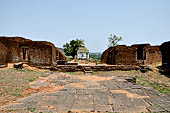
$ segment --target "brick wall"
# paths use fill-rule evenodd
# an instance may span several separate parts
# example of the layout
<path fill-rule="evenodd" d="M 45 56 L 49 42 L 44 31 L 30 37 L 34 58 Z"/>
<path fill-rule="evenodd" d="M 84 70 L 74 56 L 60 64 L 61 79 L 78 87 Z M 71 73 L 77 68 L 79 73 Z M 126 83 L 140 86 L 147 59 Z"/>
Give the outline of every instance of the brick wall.
<path fill-rule="evenodd" d="M 56 63 L 56 62 L 57 56 L 59 60 L 64 60 L 66 59 L 65 56 L 60 55 L 63 53 L 61 53 L 57 54 L 57 49 L 52 43 L 44 41 L 34 41 L 20 37 L 0 37 L 0 42 L 4 44 L 4 45 L 7 49 L 7 62 L 9 63 L 13 63 L 26 61 L 27 62 L 31 65 L 52 65 Z M 28 56 L 28 60 L 27 58 Z"/>
<path fill-rule="evenodd" d="M 107 57 L 111 57 L 109 56 L 109 52 L 111 52 L 114 48 L 115 47 L 110 47 L 104 51 L 101 57 L 101 62 L 104 63 L 109 63 L 111 61 L 107 61 L 111 59 Z"/>
<path fill-rule="evenodd" d="M 139 44 L 135 45 L 129 46 L 124 45 L 120 45 L 113 47 L 108 48 L 107 50 L 103 52 L 101 60 L 103 63 L 115 65 L 139 65 L 146 64 L 144 65 L 153 64 L 160 64 L 161 62 L 161 56 L 160 47 L 158 46 L 151 46 L 148 44 Z"/>
<path fill-rule="evenodd" d="M 29 65 L 35 65 L 33 66 L 40 65 L 51 65 L 52 63 L 52 58 L 53 56 L 52 51 L 53 53 L 52 46 L 50 45 L 45 44 L 48 42 L 32 42 L 29 47 L 29 50 L 28 55 L 29 53 L 28 61 Z"/>
<path fill-rule="evenodd" d="M 150 64 L 155 64 L 153 65 L 161 64 L 162 60 L 162 55 L 160 49 L 160 47 L 158 46 L 150 46 L 152 47 L 148 48 L 147 53 L 147 58 L 145 64 L 149 65 Z"/>
<path fill-rule="evenodd" d="M 7 49 L 1 42 L 0 45 L 0 65 L 7 65 Z"/>
<path fill-rule="evenodd" d="M 22 45 L 27 42 L 28 42 L 32 41 L 21 37 L 11 37 L 13 38 L 5 37 L 0 37 L 0 42 L 4 44 L 4 45 L 7 49 L 7 62 L 9 63 L 13 63 L 22 61 L 22 56 L 20 54 L 20 45 Z"/>

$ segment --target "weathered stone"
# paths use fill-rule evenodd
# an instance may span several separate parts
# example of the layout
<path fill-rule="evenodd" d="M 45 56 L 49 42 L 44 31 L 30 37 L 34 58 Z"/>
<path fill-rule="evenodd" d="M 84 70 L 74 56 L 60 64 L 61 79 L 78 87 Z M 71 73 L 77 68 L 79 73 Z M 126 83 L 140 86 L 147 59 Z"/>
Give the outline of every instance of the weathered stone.
<path fill-rule="evenodd" d="M 4 43 L 3 44 L 3 48 L 4 47 L 7 49 L 2 48 L 1 44 L 0 45 L 0 49 L 1 47 L 4 53 L 3 55 L 0 55 L 0 66 L 2 61 L 3 64 L 9 63 L 24 62 L 28 62 L 29 65 L 33 65 L 36 66 L 40 65 L 41 66 L 48 65 L 52 65 L 56 63 L 56 60 L 65 60 L 66 58 L 52 43 L 44 41 L 34 41 L 20 37 L 0 37 L 0 43 Z M 5 50 L 7 51 L 9 52 L 5 52 Z M 0 52 L 1 54 L 1 50 Z"/>
<path fill-rule="evenodd" d="M 168 102 L 170 102 L 170 97 L 169 96 L 165 94 L 161 94 L 160 97 L 162 99 Z"/>
<path fill-rule="evenodd" d="M 161 56 L 160 47 L 158 46 L 152 46 L 149 44 L 137 44 L 135 45 L 130 46 L 122 45 L 118 45 L 114 47 L 110 47 L 106 50 L 103 53 L 101 59 L 102 62 L 107 64 L 118 65 L 134 65 L 153 64 L 157 64 L 161 63 Z"/>
<path fill-rule="evenodd" d="M 165 101 L 159 97 L 152 97 L 154 98 L 150 97 L 152 98 L 144 98 L 145 101 L 152 105 L 156 105 L 165 104 Z"/>
<path fill-rule="evenodd" d="M 120 65 L 104 66 L 106 65 L 102 66 L 90 66 L 91 70 L 88 72 L 99 71 L 107 71 L 122 70 L 123 71 L 124 70 L 128 71 L 129 70 L 135 70 L 136 68 L 136 66 L 130 65 L 125 65 L 127 66 L 121 65 Z M 81 65 L 83 66 L 77 65 L 58 65 L 55 67 L 53 67 L 54 69 L 59 71 L 62 72 L 73 72 L 80 71 L 84 72 L 86 67 L 89 68 L 89 66 Z M 44 69 L 50 69 L 45 67 L 44 67 Z"/>
<path fill-rule="evenodd" d="M 7 56 L 7 49 L 0 41 L 0 66 L 2 67 L 6 67 L 7 65 L 7 59 L 8 61 Z"/>
<path fill-rule="evenodd" d="M 135 106 L 143 106 L 147 107 L 151 105 L 149 104 L 141 98 L 142 99 L 138 98 L 133 98 L 130 100 L 134 105 Z"/>
<path fill-rule="evenodd" d="M 47 87 L 49 84 L 42 81 L 38 82 L 36 81 L 31 84 L 30 88 L 34 88 L 34 89 L 42 87 Z"/>
<path fill-rule="evenodd" d="M 150 66 L 142 65 L 140 66 L 140 70 L 143 74 L 144 73 L 148 71 L 152 71 L 153 70 L 148 67 Z"/>
<path fill-rule="evenodd" d="M 115 77 L 112 79 L 107 79 L 103 81 L 91 81 L 87 79 L 81 80 L 82 76 L 88 77 L 85 75 L 76 75 L 66 76 L 62 73 L 53 73 L 46 77 L 41 77 L 41 79 L 33 82 L 36 82 L 46 80 L 46 83 L 52 86 L 56 87 L 61 85 L 60 82 L 64 84 L 62 89 L 55 90 L 51 90 L 46 92 L 38 92 L 27 97 L 25 97 L 16 101 L 12 104 L 0 107 L 0 110 L 4 109 L 7 110 L 14 109 L 12 110 L 17 110 L 18 113 L 21 112 L 21 113 L 29 107 L 34 107 L 36 112 L 55 112 L 59 113 L 68 112 L 125 112 L 146 112 L 150 111 L 161 112 L 170 112 L 170 106 L 169 95 L 162 95 L 157 92 L 152 88 L 148 88 L 142 87 L 135 85 L 130 82 L 118 82 L 117 78 L 118 79 L 123 79 L 123 77 Z M 100 79 L 98 80 L 102 79 L 102 76 L 95 76 Z M 39 86 L 43 86 L 43 83 L 38 85 Z M 55 82 L 60 84 L 54 84 Z M 73 86 L 73 82 L 76 82 Z M 126 86 L 127 87 L 123 87 L 123 85 Z"/>
<path fill-rule="evenodd" d="M 141 89 L 143 87 L 139 85 L 134 85 L 130 87 L 133 89 Z"/>
<path fill-rule="evenodd" d="M 133 83 L 134 85 L 136 82 L 136 77 L 125 77 L 123 78 L 129 82 Z"/>
<path fill-rule="evenodd" d="M 129 112 L 129 108 L 126 106 L 122 106 L 116 105 L 118 106 L 113 106 L 113 111 L 116 112 L 127 112 L 125 113 Z"/>
<path fill-rule="evenodd" d="M 93 99 L 91 99 L 90 100 L 89 95 L 78 95 L 78 97 L 76 99 L 75 104 L 85 104 L 83 103 L 88 104 L 93 104 Z"/>
<path fill-rule="evenodd" d="M 148 112 L 149 111 L 145 108 L 147 107 L 141 106 L 130 106 L 132 107 L 124 106 L 113 106 L 113 111 L 115 112 L 119 112 L 123 113 L 121 112 L 125 113 L 123 112 L 130 113 L 132 112 L 133 113 Z"/>
<path fill-rule="evenodd" d="M 73 106 L 72 106 L 70 111 L 75 112 L 89 112 L 94 111 L 94 106 L 91 104 L 73 104 Z"/>
<path fill-rule="evenodd" d="M 109 104 L 108 97 L 107 95 L 97 95 L 99 96 L 95 95 L 94 98 L 94 104 L 108 105 Z"/>
<path fill-rule="evenodd" d="M 166 109 L 158 105 L 152 105 L 154 106 L 147 107 L 148 111 L 153 112 L 165 112 L 166 110 Z"/>
<path fill-rule="evenodd" d="M 50 73 L 44 73 L 39 76 L 43 77 L 46 77 L 50 75 Z"/>
<path fill-rule="evenodd" d="M 110 105 L 102 105 L 98 104 L 100 105 L 94 105 L 94 111 L 101 112 L 113 112 L 112 106 Z"/>

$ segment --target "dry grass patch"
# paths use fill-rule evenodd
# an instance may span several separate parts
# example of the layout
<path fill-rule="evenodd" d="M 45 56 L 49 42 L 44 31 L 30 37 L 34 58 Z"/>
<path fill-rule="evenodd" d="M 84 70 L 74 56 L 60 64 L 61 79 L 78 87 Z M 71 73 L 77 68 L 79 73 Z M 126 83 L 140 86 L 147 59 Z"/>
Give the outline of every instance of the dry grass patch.
<path fill-rule="evenodd" d="M 22 94 L 23 90 L 27 89 L 28 87 L 29 89 L 29 83 L 35 80 L 39 77 L 42 72 L 38 72 L 26 69 L 18 70 L 17 70 L 13 68 L 8 68 L 6 69 L 0 70 L 0 106 L 1 106 L 10 102 L 11 101 L 17 100 L 17 99 L 22 97 L 26 95 L 24 95 Z"/>
<path fill-rule="evenodd" d="M 167 77 L 158 73 L 159 72 L 149 72 L 142 74 L 142 73 L 137 76 L 137 84 L 145 86 L 149 86 L 153 87 L 153 88 L 161 93 L 165 93 L 169 95 L 170 95 L 170 78 Z"/>

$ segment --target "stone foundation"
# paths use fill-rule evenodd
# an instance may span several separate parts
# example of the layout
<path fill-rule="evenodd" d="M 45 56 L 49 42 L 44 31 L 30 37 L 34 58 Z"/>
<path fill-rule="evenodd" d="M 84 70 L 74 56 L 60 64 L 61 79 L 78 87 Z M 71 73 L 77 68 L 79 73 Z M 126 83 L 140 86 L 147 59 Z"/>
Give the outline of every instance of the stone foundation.
<path fill-rule="evenodd" d="M 68 72 L 73 72 L 82 71 L 84 72 L 87 68 L 91 70 L 92 71 L 113 71 L 118 70 L 125 71 L 136 70 L 140 68 L 138 66 L 126 65 L 117 65 L 101 66 L 90 66 L 74 65 L 59 65 L 54 67 L 50 66 L 52 67 L 40 67 L 38 68 L 44 69 L 48 69 L 52 71 Z"/>

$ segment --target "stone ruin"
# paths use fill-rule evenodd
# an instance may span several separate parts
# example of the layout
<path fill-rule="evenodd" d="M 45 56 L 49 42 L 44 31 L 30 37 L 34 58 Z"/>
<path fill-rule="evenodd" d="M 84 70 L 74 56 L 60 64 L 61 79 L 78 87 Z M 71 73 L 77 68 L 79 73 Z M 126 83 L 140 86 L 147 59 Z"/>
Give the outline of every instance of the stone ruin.
<path fill-rule="evenodd" d="M 106 50 L 103 53 L 101 59 L 102 63 L 104 63 L 114 65 L 145 65 L 156 64 L 160 64 L 162 59 L 161 58 L 161 54 L 160 47 L 158 46 L 152 46 L 149 44 L 138 44 L 130 46 L 122 45 L 118 45 L 114 47 L 110 47 Z"/>
<path fill-rule="evenodd" d="M 44 66 L 52 65 L 56 63 L 56 60 L 66 60 L 66 58 L 52 43 L 44 41 L 34 41 L 20 37 L 0 37 L 0 65 L 7 65 L 7 63 L 27 62 L 28 62 L 29 65 L 36 66 L 41 66 L 46 65 Z"/>
<path fill-rule="evenodd" d="M 0 45 L 0 65 L 1 67 L 5 67 L 7 64 L 7 49 L 1 42 Z"/>
<path fill-rule="evenodd" d="M 170 41 L 166 42 L 165 41 L 162 45 L 161 43 L 160 49 L 162 53 L 162 67 L 164 71 L 164 72 L 169 73 L 170 73 Z"/>

